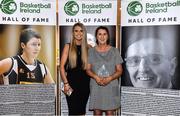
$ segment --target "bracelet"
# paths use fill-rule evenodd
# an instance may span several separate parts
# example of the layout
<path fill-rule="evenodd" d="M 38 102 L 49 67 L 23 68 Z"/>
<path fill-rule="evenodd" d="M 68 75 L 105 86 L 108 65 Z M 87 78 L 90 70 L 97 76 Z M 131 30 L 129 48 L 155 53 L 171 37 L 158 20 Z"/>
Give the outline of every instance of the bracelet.
<path fill-rule="evenodd" d="M 68 87 L 69 85 L 69 83 L 67 83 L 63 85 L 65 86 L 63 87 Z"/>
<path fill-rule="evenodd" d="M 68 82 L 65 82 L 64 85 L 69 84 Z"/>

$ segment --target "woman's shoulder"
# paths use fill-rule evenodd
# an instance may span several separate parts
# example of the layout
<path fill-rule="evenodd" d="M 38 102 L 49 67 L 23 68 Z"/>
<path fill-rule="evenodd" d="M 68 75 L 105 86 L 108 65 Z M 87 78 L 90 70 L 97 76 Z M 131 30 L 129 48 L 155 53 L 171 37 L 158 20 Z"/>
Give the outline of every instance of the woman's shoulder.
<path fill-rule="evenodd" d="M 38 59 L 36 59 L 37 64 L 41 64 L 46 65 L 43 63 L 44 62 Z"/>
<path fill-rule="evenodd" d="M 12 68 L 13 62 L 14 62 L 12 57 L 8 57 L 10 58 L 6 58 L 0 61 L 0 74 L 5 74 L 5 75 L 9 74 L 9 72 Z"/>
<path fill-rule="evenodd" d="M 65 43 L 64 47 L 69 47 L 70 45 L 70 43 Z"/>
<path fill-rule="evenodd" d="M 63 51 L 68 51 L 70 46 L 70 43 L 67 43 L 65 44 L 63 49 L 65 50 Z"/>
<path fill-rule="evenodd" d="M 13 58 L 14 57 L 10 57 L 6 58 L 0 61 L 0 63 L 5 64 L 9 64 L 10 63 L 11 65 Z"/>
<path fill-rule="evenodd" d="M 111 46 L 111 49 L 114 51 L 119 51 L 119 49 L 113 46 Z"/>
<path fill-rule="evenodd" d="M 90 55 L 94 54 L 95 50 L 95 47 L 92 47 L 88 49 L 88 54 L 92 54 Z"/>
<path fill-rule="evenodd" d="M 111 46 L 110 50 L 108 50 L 112 53 L 117 55 L 121 53 L 120 52 L 118 48 Z"/>

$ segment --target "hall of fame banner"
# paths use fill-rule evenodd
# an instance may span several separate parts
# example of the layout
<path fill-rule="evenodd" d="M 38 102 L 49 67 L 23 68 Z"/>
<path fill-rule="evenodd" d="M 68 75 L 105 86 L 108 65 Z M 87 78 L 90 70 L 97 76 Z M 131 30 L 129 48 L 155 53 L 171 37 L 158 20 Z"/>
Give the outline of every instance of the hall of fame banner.
<path fill-rule="evenodd" d="M 59 25 L 60 33 L 59 31 L 60 37 L 60 55 L 62 55 L 61 53 L 63 48 L 66 43 L 70 43 L 70 40 L 72 32 L 72 27 L 74 24 L 79 22 L 84 24 L 87 30 L 87 43 L 93 47 L 96 45 L 95 31 L 98 26 L 106 26 L 108 29 L 110 33 L 110 43 L 112 46 L 116 46 L 116 34 L 117 14 L 117 0 L 100 0 L 102 1 L 96 0 L 78 0 L 74 1 L 70 0 L 62 0 L 60 1 L 59 2 L 59 11 L 58 9 L 59 15 Z M 64 95 L 62 92 L 61 97 L 61 115 L 67 115 L 68 113 L 68 109 L 66 100 Z M 94 113 L 91 111 L 89 111 L 89 104 L 87 104 L 87 115 L 91 115 Z"/>
<path fill-rule="evenodd" d="M 124 60 L 123 66 L 122 85 L 121 108 L 121 112 L 123 116 L 130 115 L 180 115 L 179 102 L 179 91 L 180 87 L 179 70 L 179 60 L 180 62 L 179 53 L 179 47 L 178 45 L 179 41 L 180 19 L 180 14 L 176 12 L 180 10 L 180 0 L 135 0 L 122 0 L 121 3 L 121 36 L 121 46 L 122 50 L 121 54 Z"/>
<path fill-rule="evenodd" d="M 0 0 L 0 56 L 0 60 L 11 57 L 17 55 L 20 45 L 19 40 L 21 32 L 24 29 L 30 28 L 36 31 L 40 34 L 41 38 L 41 49 L 37 58 L 39 60 L 45 64 L 48 68 L 55 82 L 56 78 L 56 47 L 55 49 L 56 43 L 56 37 L 55 33 L 56 29 L 56 0 L 15 0 Z M 3 85 L 4 82 L 1 80 L 1 84 L 0 88 L 1 94 L 1 106 L 0 115 L 25 115 L 42 114 L 55 115 L 55 84 L 45 85 L 47 84 L 35 84 L 25 85 L 15 84 Z"/>

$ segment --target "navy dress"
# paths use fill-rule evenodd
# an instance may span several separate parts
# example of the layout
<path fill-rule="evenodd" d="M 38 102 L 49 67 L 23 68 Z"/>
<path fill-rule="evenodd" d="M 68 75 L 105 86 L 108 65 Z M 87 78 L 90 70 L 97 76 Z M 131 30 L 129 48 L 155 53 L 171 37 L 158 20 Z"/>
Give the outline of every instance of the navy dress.
<path fill-rule="evenodd" d="M 81 46 L 77 46 L 77 65 L 76 67 L 72 69 L 68 68 L 67 73 L 67 78 L 69 83 L 73 90 L 71 96 L 66 96 L 67 101 L 68 105 L 69 115 L 82 115 L 86 113 L 86 106 L 89 96 L 89 91 L 90 93 L 89 86 L 90 78 L 86 73 L 86 71 L 82 69 L 81 54 Z"/>

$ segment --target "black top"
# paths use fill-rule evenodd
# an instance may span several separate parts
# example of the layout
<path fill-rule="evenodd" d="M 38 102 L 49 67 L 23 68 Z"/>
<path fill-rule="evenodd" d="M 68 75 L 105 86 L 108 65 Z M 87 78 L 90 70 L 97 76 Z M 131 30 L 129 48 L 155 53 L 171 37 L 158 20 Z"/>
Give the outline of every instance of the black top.
<path fill-rule="evenodd" d="M 44 82 L 44 78 L 47 72 L 46 71 L 45 65 L 39 61 L 37 60 L 35 60 L 35 64 L 33 65 L 29 65 L 23 60 L 21 56 L 17 55 L 19 56 L 15 56 L 11 58 L 12 60 L 12 66 L 9 72 L 8 72 L 3 75 L 9 79 L 9 84 L 23 84 L 38 83 L 42 83 Z"/>

